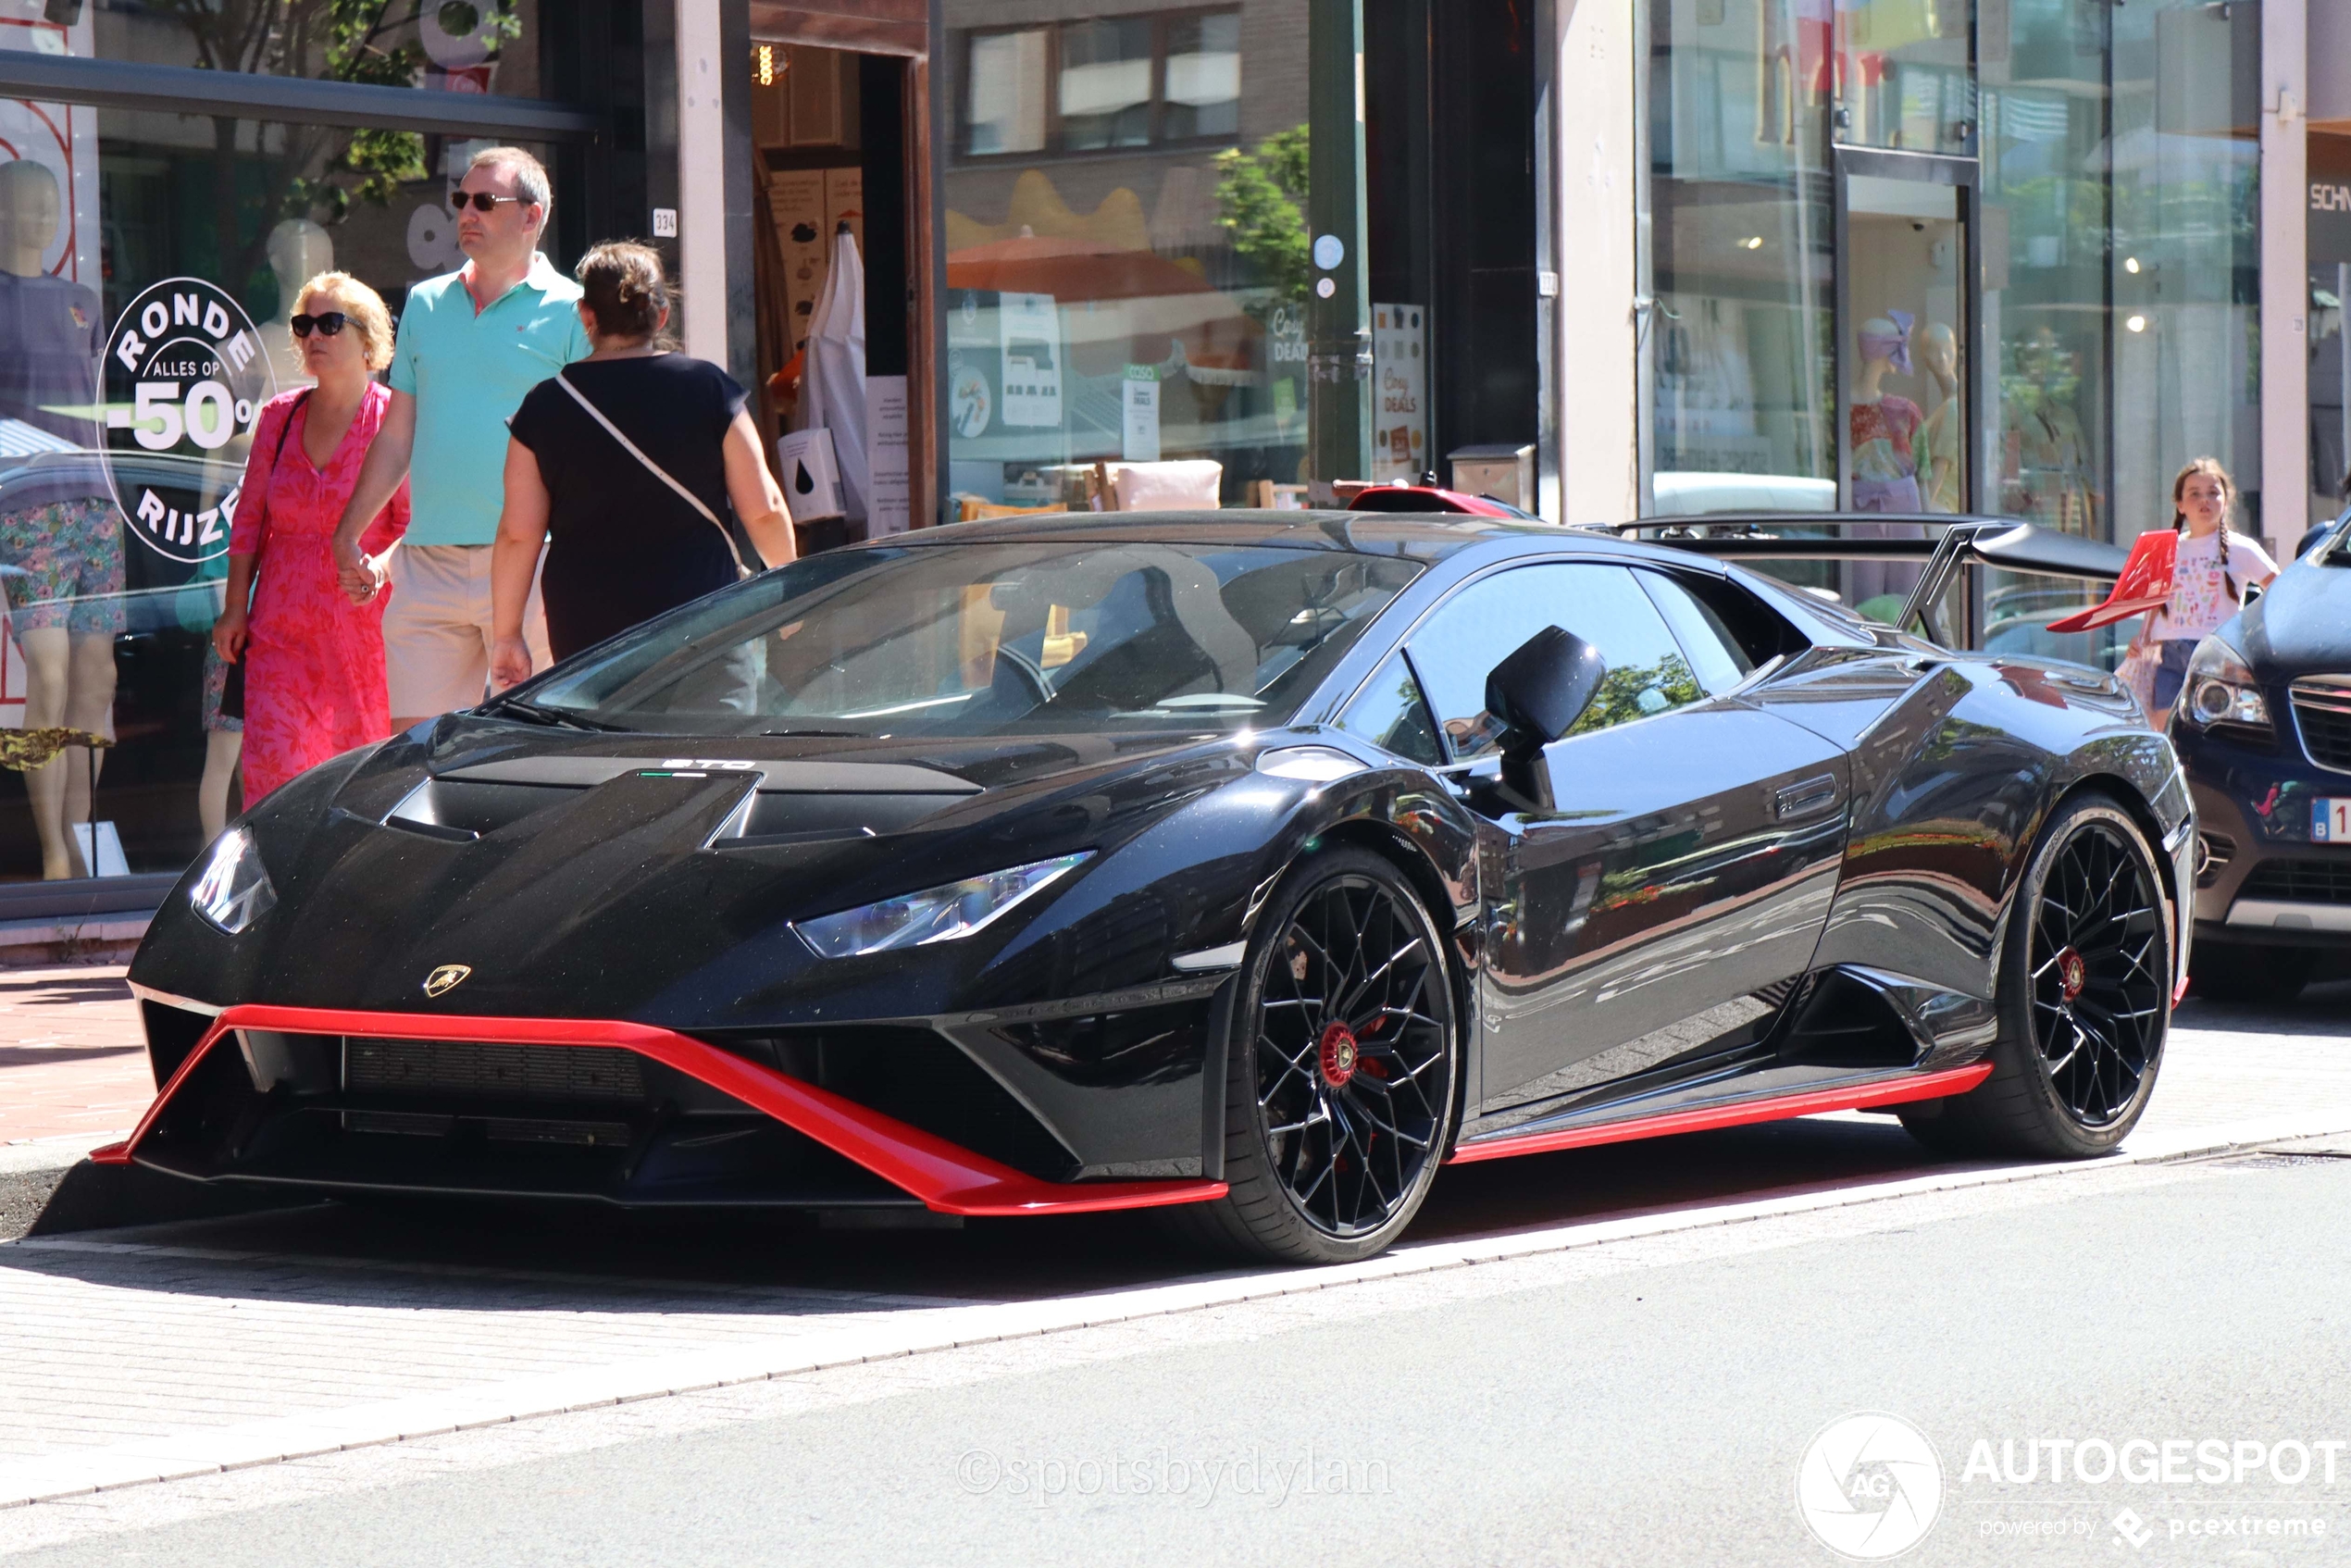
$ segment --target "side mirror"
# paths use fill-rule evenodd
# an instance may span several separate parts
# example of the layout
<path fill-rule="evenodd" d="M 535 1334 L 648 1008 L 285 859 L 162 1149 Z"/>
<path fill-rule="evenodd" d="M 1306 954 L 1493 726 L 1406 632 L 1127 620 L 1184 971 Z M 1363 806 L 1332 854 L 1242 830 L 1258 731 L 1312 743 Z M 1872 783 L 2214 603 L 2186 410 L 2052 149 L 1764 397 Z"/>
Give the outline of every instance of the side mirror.
<path fill-rule="evenodd" d="M 1486 711 L 1505 727 L 1499 743 L 1504 758 L 1503 783 L 1517 794 L 1549 808 L 1550 794 L 1538 765 L 1543 747 L 1565 735 L 1592 703 L 1608 672 L 1605 660 L 1595 647 L 1555 625 L 1534 635 L 1488 673 L 1486 694 Z"/>
<path fill-rule="evenodd" d="M 2240 608 L 2249 607 L 2266 593 L 2266 586 L 2259 583 L 2247 583 L 2245 587 L 2240 603 Z"/>

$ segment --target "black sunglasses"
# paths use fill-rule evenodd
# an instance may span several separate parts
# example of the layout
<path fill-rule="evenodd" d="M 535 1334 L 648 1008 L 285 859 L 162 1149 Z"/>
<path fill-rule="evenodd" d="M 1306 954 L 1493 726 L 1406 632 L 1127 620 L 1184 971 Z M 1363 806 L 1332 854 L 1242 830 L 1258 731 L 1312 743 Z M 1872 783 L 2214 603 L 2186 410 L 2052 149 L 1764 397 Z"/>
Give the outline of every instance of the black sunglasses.
<path fill-rule="evenodd" d="M 289 325 L 296 338 L 307 338 L 314 329 L 323 336 L 332 337 L 340 334 L 350 322 L 350 317 L 342 311 L 331 311 L 316 315 L 299 314 L 291 317 Z"/>
<path fill-rule="evenodd" d="M 451 197 L 453 212 L 463 213 L 470 202 L 478 210 L 489 215 L 502 203 L 520 204 L 526 202 L 527 198 L 516 196 L 502 196 L 485 193 L 468 193 L 459 190 Z"/>

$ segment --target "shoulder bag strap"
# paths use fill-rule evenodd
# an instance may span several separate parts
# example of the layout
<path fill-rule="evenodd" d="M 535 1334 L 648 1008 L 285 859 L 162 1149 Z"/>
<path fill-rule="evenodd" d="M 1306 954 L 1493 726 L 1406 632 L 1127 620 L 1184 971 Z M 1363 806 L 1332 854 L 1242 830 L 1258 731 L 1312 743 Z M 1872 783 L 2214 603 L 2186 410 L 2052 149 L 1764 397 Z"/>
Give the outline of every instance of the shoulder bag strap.
<path fill-rule="evenodd" d="M 293 417 L 305 405 L 315 388 L 306 387 L 300 390 L 285 413 L 272 453 L 271 482 L 274 483 L 276 467 L 282 459 L 283 449 L 290 435 Z M 267 516 L 267 494 L 266 486 L 264 492 L 258 499 L 264 519 Z M 256 538 L 256 546 L 261 541 Z"/>
<path fill-rule="evenodd" d="M 560 370 L 554 378 L 580 407 L 628 453 L 685 501 L 721 534 L 740 572 L 748 571 L 730 532 L 714 512 L 696 495 L 642 451 L 578 390 Z"/>
<path fill-rule="evenodd" d="M 288 408 L 273 451 L 273 470 L 277 462 L 281 460 L 284 446 L 290 434 L 293 417 L 305 404 L 315 388 L 305 387 L 298 392 L 293 402 Z"/>

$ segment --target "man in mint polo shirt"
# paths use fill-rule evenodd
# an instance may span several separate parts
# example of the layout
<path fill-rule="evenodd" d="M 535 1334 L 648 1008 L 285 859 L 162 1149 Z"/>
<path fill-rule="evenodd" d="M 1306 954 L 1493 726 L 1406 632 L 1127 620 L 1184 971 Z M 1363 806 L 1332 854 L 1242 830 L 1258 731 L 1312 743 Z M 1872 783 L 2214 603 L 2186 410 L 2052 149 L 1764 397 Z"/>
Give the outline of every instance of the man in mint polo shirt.
<path fill-rule="evenodd" d="M 491 561 L 502 507 L 508 421 L 530 389 L 591 351 L 578 310 L 582 292 L 537 249 L 551 206 L 550 179 L 538 160 L 517 148 L 493 148 L 476 153 L 454 197 L 463 269 L 413 286 L 401 316 L 390 373 L 391 401 L 334 537 L 333 547 L 346 591 L 362 603 L 389 583 L 394 589 L 383 619 L 391 714 L 395 733 L 435 715 L 474 705 L 484 698 L 492 641 Z M 405 477 L 411 481 L 412 521 L 404 540 L 373 561 L 359 549 L 358 538 Z M 540 668 L 551 663 L 536 582 L 526 616 L 526 636 Z"/>

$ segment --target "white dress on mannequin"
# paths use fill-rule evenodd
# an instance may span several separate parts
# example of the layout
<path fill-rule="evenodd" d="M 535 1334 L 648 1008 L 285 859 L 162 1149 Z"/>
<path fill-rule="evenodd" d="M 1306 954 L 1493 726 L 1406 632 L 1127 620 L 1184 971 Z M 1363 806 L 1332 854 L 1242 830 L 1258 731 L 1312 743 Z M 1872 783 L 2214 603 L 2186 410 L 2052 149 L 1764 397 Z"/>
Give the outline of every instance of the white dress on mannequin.
<path fill-rule="evenodd" d="M 868 515 L 872 486 L 867 444 L 865 315 L 863 266 L 854 239 L 844 222 L 837 235 L 833 260 L 826 289 L 814 316 L 806 348 L 800 407 L 806 429 L 827 429 L 832 431 L 847 517 L 862 522 Z"/>

